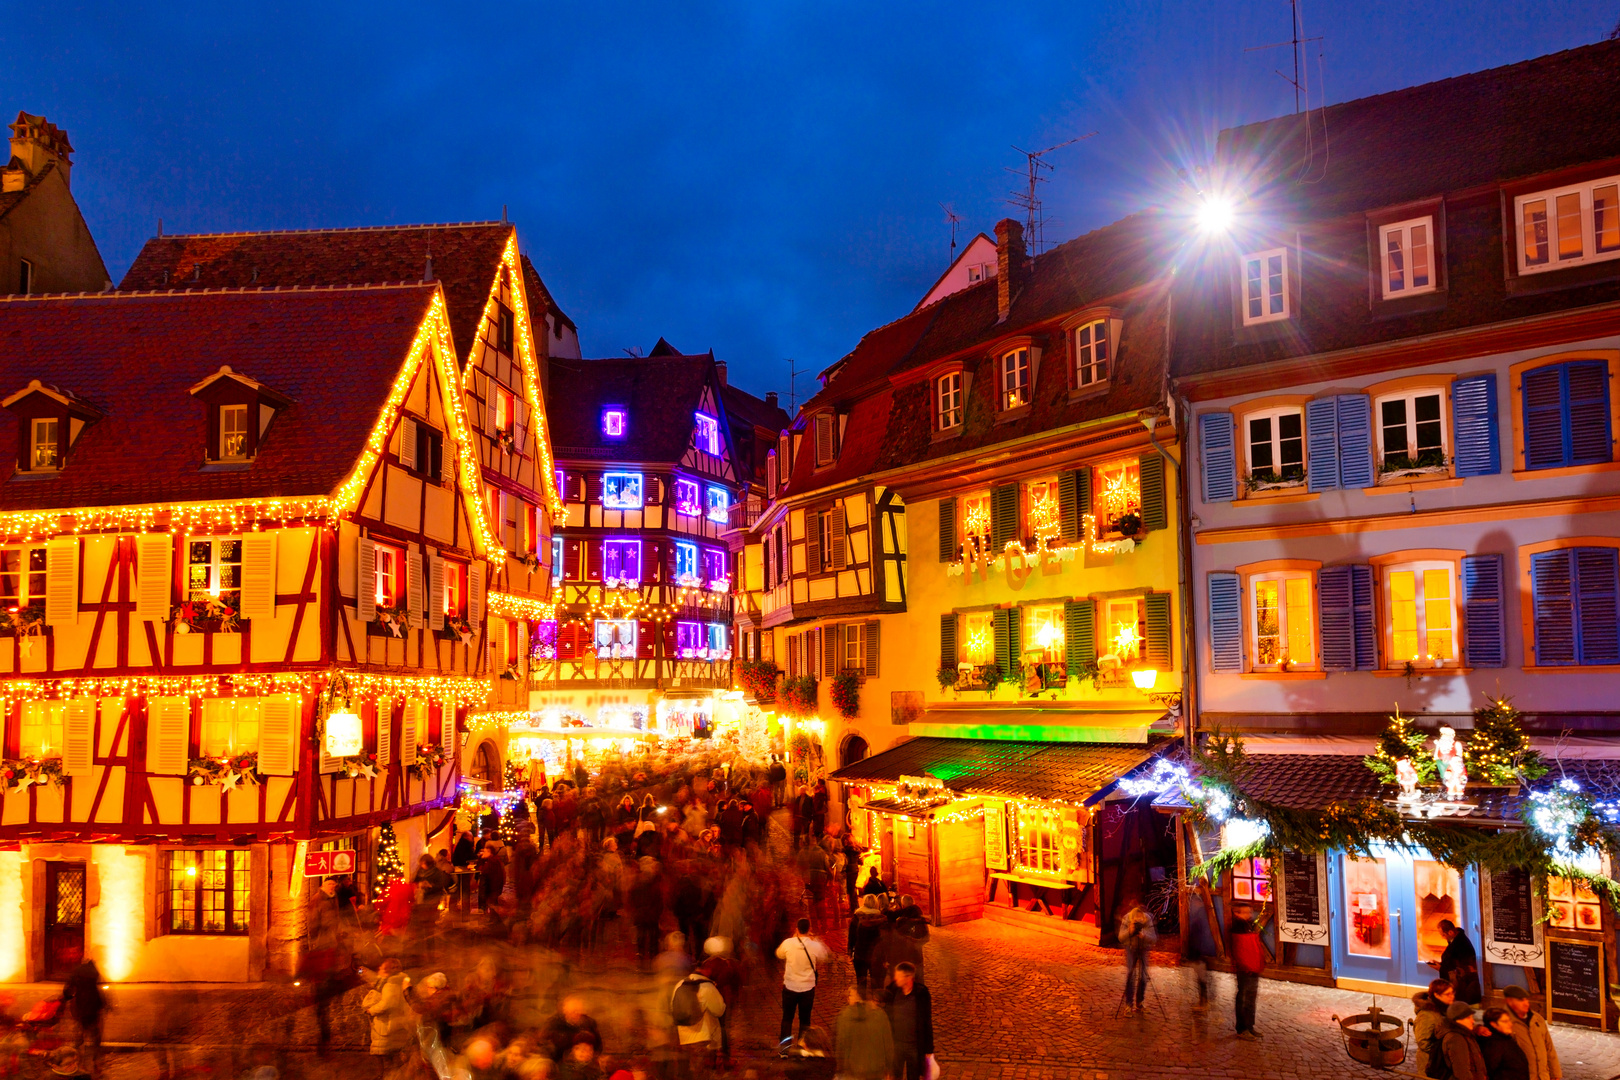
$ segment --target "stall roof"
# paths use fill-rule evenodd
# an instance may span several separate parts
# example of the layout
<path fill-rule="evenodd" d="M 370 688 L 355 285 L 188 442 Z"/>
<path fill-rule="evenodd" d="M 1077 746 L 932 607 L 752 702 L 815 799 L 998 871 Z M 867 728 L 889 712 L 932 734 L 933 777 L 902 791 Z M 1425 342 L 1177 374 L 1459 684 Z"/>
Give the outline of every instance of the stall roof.
<path fill-rule="evenodd" d="M 908 728 L 914 736 L 951 738 L 956 740 L 1019 741 L 1046 743 L 1148 744 L 1153 726 L 1167 724 L 1167 713 L 1162 709 L 1129 709 L 1107 704 L 1087 703 L 1077 706 L 1068 702 L 1048 704 L 1031 703 L 1025 706 L 988 708 L 960 703 L 934 705 Z"/>
<path fill-rule="evenodd" d="M 1154 743 L 1060 743 L 929 737 L 911 738 L 900 745 L 834 772 L 831 779 L 852 783 L 897 782 L 902 775 L 935 777 L 958 794 L 1083 803 L 1093 802 L 1109 791 L 1118 779 L 1174 744 L 1169 739 Z"/>

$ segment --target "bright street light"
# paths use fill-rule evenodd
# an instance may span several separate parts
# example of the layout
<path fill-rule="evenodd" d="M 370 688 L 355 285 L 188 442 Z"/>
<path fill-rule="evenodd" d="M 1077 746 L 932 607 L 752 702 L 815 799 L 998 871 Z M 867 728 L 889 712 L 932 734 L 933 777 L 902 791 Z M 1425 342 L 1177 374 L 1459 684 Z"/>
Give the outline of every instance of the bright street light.
<path fill-rule="evenodd" d="M 1234 209 L 1229 201 L 1219 196 L 1205 196 L 1201 202 L 1197 212 L 1197 220 L 1200 230 L 1207 234 L 1223 234 L 1231 228 L 1234 218 Z"/>

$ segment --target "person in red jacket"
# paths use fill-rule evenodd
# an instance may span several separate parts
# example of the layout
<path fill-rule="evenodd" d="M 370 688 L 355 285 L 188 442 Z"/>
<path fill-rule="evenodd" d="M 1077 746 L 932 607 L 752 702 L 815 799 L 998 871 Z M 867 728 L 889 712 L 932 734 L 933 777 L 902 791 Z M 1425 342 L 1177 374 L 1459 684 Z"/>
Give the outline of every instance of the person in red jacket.
<path fill-rule="evenodd" d="M 1236 1022 L 1237 1038 L 1251 1041 L 1264 1037 L 1254 1028 L 1257 994 L 1260 975 L 1265 966 L 1265 952 L 1259 936 L 1262 920 L 1255 920 L 1252 906 L 1241 902 L 1234 905 L 1231 926 L 1232 953 L 1237 984 L 1236 1005 Z"/>

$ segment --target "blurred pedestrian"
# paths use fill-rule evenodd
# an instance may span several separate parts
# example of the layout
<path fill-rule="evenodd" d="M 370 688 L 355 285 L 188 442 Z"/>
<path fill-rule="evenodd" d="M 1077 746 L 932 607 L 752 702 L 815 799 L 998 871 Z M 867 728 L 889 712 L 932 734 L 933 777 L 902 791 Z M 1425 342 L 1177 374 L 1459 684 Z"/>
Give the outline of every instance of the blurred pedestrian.
<path fill-rule="evenodd" d="M 727 1004 L 717 985 L 699 971 L 692 971 L 676 984 L 670 997 L 670 1014 L 676 1028 L 677 1044 L 686 1062 L 688 1075 L 705 1076 L 717 1065 L 723 1046 L 721 1020 L 727 1009 Z"/>
<path fill-rule="evenodd" d="M 1510 986 L 1503 990 L 1506 1006 L 1510 1012 L 1515 1037 L 1529 1061 L 1534 1080 L 1562 1080 L 1561 1064 L 1551 1038 L 1547 1022 L 1541 1015 L 1532 1011 L 1529 995 L 1522 987 Z"/>
<path fill-rule="evenodd" d="M 782 1001 L 782 1018 L 779 1030 L 779 1043 L 785 1051 L 793 1036 L 793 1020 L 795 1012 L 798 1016 L 800 1041 L 810 1026 L 815 990 L 819 980 L 819 968 L 830 960 L 831 953 L 820 940 L 810 935 L 810 921 L 801 917 L 792 936 L 783 940 L 776 950 L 776 957 L 784 962 Z"/>
<path fill-rule="evenodd" d="M 1231 930 L 1234 970 L 1237 983 L 1236 1006 L 1236 1030 L 1238 1039 L 1251 1041 L 1264 1037 L 1254 1028 L 1257 997 L 1260 975 L 1265 966 L 1264 950 L 1259 937 L 1260 923 L 1255 919 L 1251 905 L 1241 902 L 1234 905 Z"/>
<path fill-rule="evenodd" d="M 895 1047 L 889 1018 L 885 1011 L 871 1002 L 867 993 L 857 984 L 850 987 L 848 994 L 849 1003 L 836 1020 L 836 1052 L 839 1077 L 849 1080 L 886 1080 L 891 1076 L 895 1060 Z"/>
<path fill-rule="evenodd" d="M 773 796 L 773 808 L 782 808 L 788 801 L 787 771 L 781 760 L 780 755 L 773 754 L 770 759 L 770 763 L 767 770 L 767 779 L 772 788 Z"/>
<path fill-rule="evenodd" d="M 401 1060 L 401 1052 L 416 1045 L 416 1021 L 405 998 L 408 981 L 397 958 L 384 959 L 374 974 L 367 973 L 373 988 L 362 998 L 361 1007 L 370 1017 L 370 1054 L 390 1059 L 394 1066 Z"/>
<path fill-rule="evenodd" d="M 937 1072 L 937 1064 L 932 1060 L 935 1052 L 930 991 L 916 979 L 915 969 L 908 963 L 900 963 L 894 970 L 892 984 L 885 997 L 895 1048 L 893 1080 L 922 1080 Z"/>
<path fill-rule="evenodd" d="M 346 991 L 351 973 L 350 956 L 336 900 L 338 884 L 334 877 L 326 877 L 311 895 L 306 910 L 306 952 L 303 974 L 310 980 L 318 1029 L 317 1053 L 324 1055 L 329 1047 L 331 1032 L 331 1003 Z"/>
<path fill-rule="evenodd" d="M 697 970 L 715 984 L 728 1008 L 720 1014 L 721 1042 L 719 1060 L 721 1067 L 730 1069 L 733 1065 L 730 1041 L 732 1010 L 739 1001 L 742 978 L 741 966 L 731 955 L 732 949 L 731 940 L 715 935 L 704 942 L 705 960 Z"/>
<path fill-rule="evenodd" d="M 102 1015 L 107 1005 L 101 989 L 101 977 L 94 961 L 86 956 L 68 975 L 59 998 L 68 1008 L 78 1027 L 78 1047 L 82 1056 L 81 1067 L 87 1067 L 90 1076 L 99 1077 L 103 1022 Z"/>
<path fill-rule="evenodd" d="M 559 1011 L 549 1020 L 540 1037 L 540 1047 L 555 1061 L 559 1061 L 568 1054 L 578 1037 L 583 1034 L 589 1035 L 599 1051 L 601 1043 L 597 1022 L 587 1013 L 584 1000 L 576 995 L 569 995 L 560 1002 Z"/>
<path fill-rule="evenodd" d="M 1184 937 L 1184 957 L 1195 981 L 1198 992 L 1198 1001 L 1192 1008 L 1197 1012 L 1207 1011 L 1209 1003 L 1209 960 L 1216 956 L 1218 952 L 1209 920 L 1210 916 L 1203 904 L 1190 902 L 1187 906 L 1189 924 Z"/>
<path fill-rule="evenodd" d="M 881 988 L 884 974 L 881 969 L 874 974 L 871 970 L 873 955 L 877 949 L 888 924 L 876 897 L 868 895 L 862 898 L 858 908 L 848 927 L 847 950 L 853 964 L 856 984 L 860 986 L 869 986 L 874 991 Z"/>
<path fill-rule="evenodd" d="M 792 845 L 795 850 L 809 839 L 814 811 L 814 802 L 808 786 L 800 786 L 798 795 L 793 799 L 791 807 L 792 819 Z"/>
<path fill-rule="evenodd" d="M 1126 967 L 1124 1002 L 1128 1008 L 1141 1013 L 1146 990 L 1149 948 L 1157 939 L 1152 920 L 1138 897 L 1133 896 L 1128 903 L 1126 911 L 1119 920 L 1117 936 L 1125 955 Z"/>
<path fill-rule="evenodd" d="M 1511 1013 L 1506 1008 L 1491 1008 L 1484 1011 L 1482 1027 L 1485 1036 L 1479 1042 L 1488 1080 L 1532 1080 L 1531 1064 L 1528 1057 L 1514 1036 L 1514 1025 Z"/>

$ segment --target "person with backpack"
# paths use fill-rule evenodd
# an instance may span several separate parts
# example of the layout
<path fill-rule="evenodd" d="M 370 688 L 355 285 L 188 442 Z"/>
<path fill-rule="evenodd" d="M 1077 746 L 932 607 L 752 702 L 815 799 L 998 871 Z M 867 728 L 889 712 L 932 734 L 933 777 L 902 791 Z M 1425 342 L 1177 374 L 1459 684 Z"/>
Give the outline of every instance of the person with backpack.
<path fill-rule="evenodd" d="M 706 940 L 703 947 L 706 958 L 697 971 L 713 982 L 719 990 L 728 1010 L 720 1015 L 720 1031 L 721 1045 L 719 1059 L 722 1067 L 730 1069 L 733 1064 L 730 1042 L 731 1013 L 729 1009 L 739 1000 L 742 981 L 742 967 L 731 955 L 732 947 L 730 939 L 720 936 L 714 936 Z"/>
<path fill-rule="evenodd" d="M 1510 1012 L 1503 1008 L 1490 1008 L 1483 1015 L 1483 1028 L 1487 1034 L 1480 1042 L 1480 1049 L 1489 1080 L 1533 1080 L 1530 1061 L 1515 1037 L 1513 1019 Z"/>
<path fill-rule="evenodd" d="M 1441 1026 L 1440 1055 L 1430 1060 L 1427 1071 L 1430 1080 L 1489 1080 L 1484 1060 L 1476 1035 L 1473 1006 L 1463 1001 L 1454 1001 L 1447 1009 L 1445 1022 Z"/>
<path fill-rule="evenodd" d="M 836 1058 L 840 1077 L 850 1080 L 886 1080 L 890 1077 L 895 1051 L 890 1021 L 886 1012 L 871 1001 L 868 994 L 858 985 L 851 985 L 848 994 L 849 1003 L 836 1020 Z"/>
<path fill-rule="evenodd" d="M 819 978 L 819 968 L 831 959 L 830 951 L 820 940 L 810 935 L 810 919 L 802 918 L 797 921 L 795 932 L 778 946 L 775 954 L 784 964 L 781 1025 L 779 1031 L 779 1042 L 783 1051 L 787 1050 L 792 1038 L 794 1012 L 798 1013 L 799 1037 L 801 1042 L 810 1026 L 815 991 Z"/>
<path fill-rule="evenodd" d="M 1132 897 L 1126 911 L 1119 920 L 1117 936 L 1125 955 L 1126 969 L 1124 1000 L 1127 1007 L 1141 1013 L 1146 990 L 1149 947 L 1158 940 L 1153 920 L 1137 897 Z"/>
<path fill-rule="evenodd" d="M 1239 903 L 1233 906 L 1231 935 L 1234 970 L 1237 982 L 1236 1007 L 1237 1038 L 1251 1042 L 1264 1037 L 1254 1027 L 1259 979 L 1265 965 L 1264 949 L 1260 939 L 1261 920 L 1255 920 L 1251 904 Z"/>
<path fill-rule="evenodd" d="M 1445 1021 L 1445 1012 L 1454 999 L 1454 990 L 1446 980 L 1434 979 L 1427 990 L 1413 994 L 1414 1014 L 1412 1024 L 1415 1053 L 1414 1068 L 1418 1076 L 1428 1076 L 1428 1063 L 1440 1056 L 1440 1034 Z"/>
<path fill-rule="evenodd" d="M 716 983 L 696 970 L 677 983 L 672 993 L 670 1009 L 672 1019 L 676 1027 L 678 1044 L 682 1053 L 689 1061 L 689 1072 L 700 1074 L 704 1071 L 698 1064 L 713 1065 L 722 1048 L 720 1019 L 726 1011 L 727 1005 Z"/>

